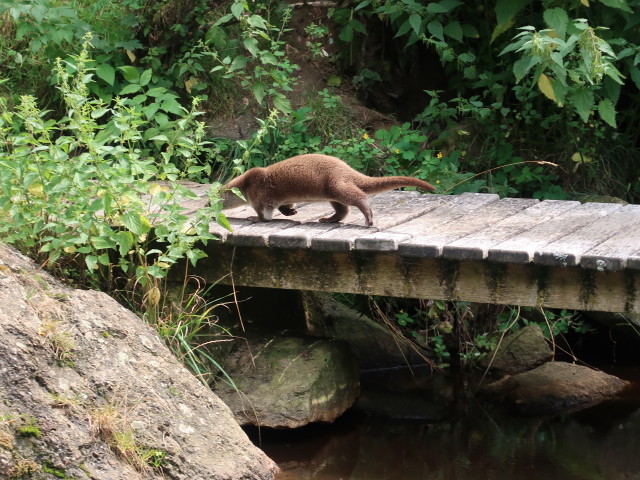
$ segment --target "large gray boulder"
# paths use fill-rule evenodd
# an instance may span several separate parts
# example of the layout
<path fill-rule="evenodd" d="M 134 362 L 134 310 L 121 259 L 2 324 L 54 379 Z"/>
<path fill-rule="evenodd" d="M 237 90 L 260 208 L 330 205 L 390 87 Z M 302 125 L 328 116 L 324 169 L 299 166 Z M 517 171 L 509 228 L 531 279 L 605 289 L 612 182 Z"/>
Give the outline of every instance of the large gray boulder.
<path fill-rule="evenodd" d="M 273 479 L 277 466 L 247 438 L 224 403 L 187 371 L 173 356 L 152 328 L 105 294 L 93 291 L 80 291 L 65 287 L 11 248 L 0 244 L 0 478 L 62 478 L 110 480 L 156 478 L 183 480 L 200 479 Z"/>
<path fill-rule="evenodd" d="M 353 404 L 359 394 L 358 370 L 348 346 L 343 342 L 327 339 L 286 336 L 271 334 L 258 339 L 240 341 L 237 348 L 225 361 L 224 368 L 233 380 L 235 385 L 220 380 L 214 391 L 230 406 L 240 424 L 277 428 L 296 428 L 315 422 L 332 422 Z"/>
<path fill-rule="evenodd" d="M 509 405 L 519 412 L 525 414 L 544 414 L 590 406 L 618 393 L 625 387 L 626 382 L 614 376 L 583 366 L 562 362 L 549 362 L 530 371 L 511 376 L 507 376 L 483 388 L 483 392 L 495 401 Z"/>
<path fill-rule="evenodd" d="M 499 372 L 508 373 L 517 373 L 532 369 L 552 359 L 553 353 L 539 326 L 534 324 L 531 324 L 505 337 L 494 354 L 490 354 L 485 357 L 482 362 L 483 365 Z"/>

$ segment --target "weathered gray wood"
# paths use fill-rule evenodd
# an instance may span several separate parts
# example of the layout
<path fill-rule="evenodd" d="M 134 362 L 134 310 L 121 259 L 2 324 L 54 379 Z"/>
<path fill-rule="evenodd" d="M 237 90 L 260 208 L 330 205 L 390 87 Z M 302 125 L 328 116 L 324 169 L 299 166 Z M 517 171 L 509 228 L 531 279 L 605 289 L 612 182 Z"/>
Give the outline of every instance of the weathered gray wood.
<path fill-rule="evenodd" d="M 252 222 L 248 224 L 243 224 L 241 228 L 237 228 L 226 236 L 226 243 L 236 246 L 260 246 L 265 247 L 269 246 L 269 236 L 300 224 L 290 220 L 273 220 L 269 222 Z"/>
<path fill-rule="evenodd" d="M 410 244 L 411 239 L 417 236 L 425 236 L 429 233 L 436 231 L 439 225 L 453 221 L 471 214 L 486 205 L 495 202 L 499 199 L 498 195 L 467 193 L 462 195 L 453 197 L 449 196 L 447 201 L 443 201 L 436 196 L 426 197 L 432 199 L 432 207 L 419 216 L 410 218 L 403 222 L 398 221 L 381 232 L 374 232 L 356 240 L 357 249 L 391 251 L 402 248 L 401 254 L 407 255 L 411 254 L 410 248 L 404 248 Z M 421 250 L 418 256 L 424 256 L 424 251 Z M 397 221 L 403 219 L 396 217 Z"/>
<path fill-rule="evenodd" d="M 438 195 L 422 195 L 412 192 L 388 192 L 388 193 L 371 197 L 371 207 L 374 213 L 374 227 L 370 228 L 364 227 L 364 219 L 359 211 L 360 218 L 352 221 L 352 216 L 357 209 L 352 209 L 345 221 L 353 223 L 347 223 L 339 229 L 335 229 L 313 237 L 311 241 L 311 247 L 319 250 L 332 251 L 349 250 L 354 248 L 356 239 L 369 236 L 374 233 L 422 215 L 450 201 L 454 197 Z M 360 248 L 367 248 L 365 239 L 364 243 L 360 243 Z"/>
<path fill-rule="evenodd" d="M 592 248 L 583 254 L 580 263 L 583 267 L 590 268 L 594 268 L 600 271 L 612 271 L 621 270 L 625 268 L 629 256 L 638 250 L 640 243 L 640 205 L 628 205 L 624 207 L 626 219 L 623 228 L 598 245 Z"/>
<path fill-rule="evenodd" d="M 313 238 L 334 229 L 343 227 L 340 223 L 328 223 L 308 222 L 274 233 L 269 238 L 269 246 L 281 248 L 311 248 L 311 243 Z"/>
<path fill-rule="evenodd" d="M 536 252 L 553 241 L 564 237 L 586 225 L 595 222 L 601 217 L 605 216 L 621 208 L 620 204 L 588 203 L 580 205 L 534 226 L 490 248 L 488 253 L 489 260 L 513 263 L 526 263 L 532 261 Z"/>
<path fill-rule="evenodd" d="M 230 282 L 239 285 L 313 290 L 419 298 L 459 300 L 487 303 L 513 304 L 557 308 L 635 312 L 640 312 L 640 297 L 630 285 L 640 285 L 640 272 L 604 272 L 573 267 L 541 267 L 534 264 L 506 264 L 483 261 L 450 261 L 438 259 L 400 256 L 395 252 L 362 252 L 352 251 L 330 252 L 307 249 L 277 249 L 234 247 L 222 244 L 211 244 L 207 249 L 208 257 L 198 264 L 198 273 L 208 280 Z"/>
<path fill-rule="evenodd" d="M 537 202 L 531 199 L 498 199 L 495 195 L 467 194 L 459 196 L 421 195 L 411 192 L 390 192 L 371 198 L 375 228 L 364 228 L 362 213 L 355 208 L 340 224 L 319 223 L 317 219 L 333 214 L 329 203 L 299 204 L 297 216 L 284 217 L 277 211 L 272 222 L 254 223 L 245 218 L 256 214 L 249 206 L 226 212 L 233 229 L 232 234 L 214 223 L 209 229 L 222 239 L 219 243 L 211 242 L 205 248 L 210 257 L 198 264 L 197 271 L 213 281 L 225 276 L 237 285 L 245 285 L 482 302 L 593 310 L 640 312 L 640 229 L 640 205 L 625 206 L 556 201 Z M 184 205 L 194 211 L 206 203 L 207 188 L 197 187 L 197 199 L 185 199 Z"/>
<path fill-rule="evenodd" d="M 605 216 L 598 218 L 581 228 L 538 249 L 534 257 L 534 262 L 542 265 L 561 266 L 572 266 L 581 264 L 582 256 L 587 252 L 601 244 L 621 230 L 637 230 L 640 226 L 640 213 L 636 205 L 629 205 L 615 210 Z M 640 235 L 637 240 L 640 244 Z"/>
<path fill-rule="evenodd" d="M 533 226 L 550 220 L 559 215 L 580 205 L 580 202 L 568 202 L 549 200 L 536 204 L 498 222 L 490 225 L 479 231 L 444 246 L 442 250 L 442 257 L 461 260 L 479 260 L 487 258 L 489 250 L 495 246 Z"/>
<path fill-rule="evenodd" d="M 480 205 L 482 210 L 466 212 L 463 217 L 456 215 L 451 215 L 449 220 L 435 223 L 431 222 L 426 226 L 428 233 L 423 230 L 418 235 L 414 235 L 410 240 L 404 241 L 398 247 L 399 253 L 403 255 L 417 256 L 438 257 L 442 255 L 442 250 L 444 246 L 496 223 L 514 214 L 539 202 L 534 199 L 524 199 L 506 198 L 498 201 L 493 201 Z M 394 230 L 415 231 L 412 221 L 398 226 Z"/>

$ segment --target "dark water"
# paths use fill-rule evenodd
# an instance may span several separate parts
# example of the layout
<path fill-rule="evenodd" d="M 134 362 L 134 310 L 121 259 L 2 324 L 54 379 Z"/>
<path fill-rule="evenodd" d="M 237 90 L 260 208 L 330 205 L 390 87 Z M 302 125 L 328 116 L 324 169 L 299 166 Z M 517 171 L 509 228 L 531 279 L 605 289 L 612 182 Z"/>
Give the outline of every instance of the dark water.
<path fill-rule="evenodd" d="M 261 431 L 261 447 L 282 469 L 276 480 L 407 480 L 420 479 L 439 480 L 528 479 L 563 480 L 640 480 L 640 367 L 609 372 L 632 381 L 632 385 L 615 399 L 581 411 L 548 417 L 524 418 L 487 404 L 467 393 L 468 385 L 455 385 L 450 381 L 414 378 L 410 383 L 396 373 L 382 381 L 388 386 L 405 385 L 402 395 L 412 400 L 402 405 L 399 397 L 390 396 L 386 404 L 383 397 L 381 409 L 398 407 L 398 418 L 393 419 L 367 416 L 357 410 L 351 411 L 332 425 L 314 426 L 291 432 Z M 380 384 L 365 380 L 365 399 L 368 389 L 379 389 Z"/>

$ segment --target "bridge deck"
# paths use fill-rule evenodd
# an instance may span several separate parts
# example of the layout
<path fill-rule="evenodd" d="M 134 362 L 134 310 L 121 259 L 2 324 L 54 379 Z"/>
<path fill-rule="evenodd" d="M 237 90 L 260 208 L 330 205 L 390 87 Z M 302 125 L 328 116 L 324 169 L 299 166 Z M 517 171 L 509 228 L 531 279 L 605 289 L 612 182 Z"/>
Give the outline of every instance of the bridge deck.
<path fill-rule="evenodd" d="M 208 257 L 197 269 L 197 273 L 215 281 L 224 276 L 237 285 L 246 285 L 397 296 L 611 311 L 640 312 L 640 297 L 636 294 L 640 284 L 640 205 L 630 205 L 508 198 L 501 199 L 493 194 L 434 195 L 395 191 L 373 197 L 371 201 L 375 227 L 366 229 L 361 211 L 353 209 L 343 223 L 335 224 L 317 223 L 318 219 L 333 212 L 328 203 L 299 204 L 297 216 L 284 217 L 277 211 L 271 223 L 253 223 L 245 218 L 256 213 L 248 206 L 225 212 L 233 228 L 232 233 L 215 224 L 210 227 L 222 240 L 207 247 Z M 190 184 L 190 188 L 201 197 L 209 186 Z"/>

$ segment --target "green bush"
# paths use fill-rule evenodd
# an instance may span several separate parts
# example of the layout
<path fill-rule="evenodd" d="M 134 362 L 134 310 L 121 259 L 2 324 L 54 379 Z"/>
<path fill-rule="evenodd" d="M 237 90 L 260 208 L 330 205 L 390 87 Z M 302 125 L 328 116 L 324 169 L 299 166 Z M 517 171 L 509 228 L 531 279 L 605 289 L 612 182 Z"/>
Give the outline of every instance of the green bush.
<path fill-rule="evenodd" d="M 181 115 L 160 134 L 148 140 L 162 145 L 164 155 L 156 158 L 141 146 L 145 133 L 154 128 L 141 110 L 125 99 L 116 99 L 110 105 L 91 96 L 88 85 L 94 80 L 95 69 L 88 53 L 90 38 L 86 38 L 81 54 L 73 57 L 72 74 L 59 59 L 55 68 L 60 94 L 64 101 L 66 115 L 60 118 L 49 118 L 46 111 L 40 110 L 33 96 L 23 95 L 15 109 L 8 108 L 6 99 L 1 99 L 0 142 L 0 232 L 4 241 L 18 245 L 50 264 L 64 257 L 82 255 L 88 274 L 101 274 L 110 279 L 114 266 L 130 275 L 143 287 L 152 288 L 155 279 L 164 277 L 169 267 L 183 257 L 194 263 L 204 255 L 198 243 L 210 240 L 209 225 L 212 218 L 226 222 L 217 203 L 210 209 L 199 210 L 193 218 L 188 217 L 177 201 L 195 196 L 176 182 L 189 174 L 196 174 L 206 168 L 197 164 L 195 153 L 203 146 L 203 124 L 194 120 L 198 111 L 180 111 Z M 157 183 L 166 180 L 172 183 Z"/>
<path fill-rule="evenodd" d="M 342 60 L 349 68 L 378 74 L 380 81 L 391 80 L 387 59 L 357 57 L 356 52 L 372 50 L 377 46 L 366 42 L 379 41 L 371 32 L 387 29 L 401 54 L 396 61 L 400 68 L 409 69 L 417 51 L 426 49 L 437 53 L 448 91 L 438 93 L 416 119 L 429 134 L 431 141 L 447 143 L 449 150 L 457 150 L 460 169 L 488 173 L 484 177 L 488 190 L 503 194 L 561 198 L 580 192 L 615 194 L 636 202 L 639 183 L 637 115 L 635 106 L 640 80 L 640 38 L 636 29 L 627 28 L 635 21 L 637 7 L 623 0 L 596 2 L 565 2 L 524 0 L 484 2 L 392 0 L 351 2 L 332 12 L 332 18 L 342 26 L 338 40 L 344 43 Z M 460 130 L 467 132 L 463 137 L 451 132 Z M 377 82 L 376 89 L 386 88 L 383 83 Z M 363 76 L 356 71 L 355 80 Z"/>

